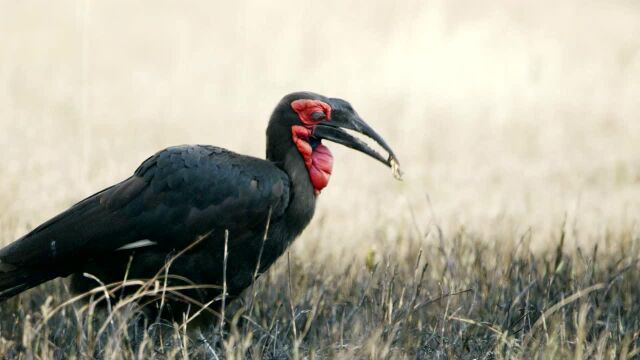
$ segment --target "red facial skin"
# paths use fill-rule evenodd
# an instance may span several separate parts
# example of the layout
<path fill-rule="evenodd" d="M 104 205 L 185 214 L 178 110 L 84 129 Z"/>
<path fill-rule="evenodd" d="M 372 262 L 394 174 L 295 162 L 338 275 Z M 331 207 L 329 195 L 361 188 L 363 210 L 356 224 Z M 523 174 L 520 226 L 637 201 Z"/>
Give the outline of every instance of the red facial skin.
<path fill-rule="evenodd" d="M 326 103 L 318 100 L 304 99 L 300 99 L 292 102 L 291 106 L 295 112 L 299 115 L 300 119 L 305 125 L 314 126 L 321 121 L 315 121 L 311 114 L 317 112 L 321 112 L 325 114 L 326 118 L 324 121 L 329 121 L 331 118 L 331 107 Z"/>
<path fill-rule="evenodd" d="M 333 157 L 329 149 L 322 144 L 318 144 L 314 149 L 310 146 L 309 139 L 315 126 L 322 121 L 330 121 L 331 115 L 331 107 L 322 101 L 306 99 L 292 101 L 291 106 L 298 115 L 301 121 L 305 125 L 296 125 L 292 126 L 292 135 L 293 141 L 302 157 L 308 170 L 309 176 L 316 196 L 320 193 L 323 188 L 327 186 L 332 171 Z M 315 120 L 312 114 L 320 112 L 324 113 L 324 118 L 320 120 Z"/>

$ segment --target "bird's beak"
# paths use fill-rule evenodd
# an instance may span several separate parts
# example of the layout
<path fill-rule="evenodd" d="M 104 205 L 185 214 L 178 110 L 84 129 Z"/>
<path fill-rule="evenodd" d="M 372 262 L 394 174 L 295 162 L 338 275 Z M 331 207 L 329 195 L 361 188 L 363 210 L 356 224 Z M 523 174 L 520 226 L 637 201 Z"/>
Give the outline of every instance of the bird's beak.
<path fill-rule="evenodd" d="M 353 115 L 346 120 L 338 119 L 334 118 L 329 121 L 323 122 L 315 126 L 312 136 L 318 139 L 324 139 L 341 144 L 366 154 L 392 168 L 394 177 L 401 179 L 401 174 L 398 160 L 393 151 L 383 138 L 379 135 L 357 115 Z M 365 143 L 343 130 L 343 128 L 353 130 L 366 136 L 372 139 L 382 147 L 389 154 L 386 158 L 374 150 Z"/>

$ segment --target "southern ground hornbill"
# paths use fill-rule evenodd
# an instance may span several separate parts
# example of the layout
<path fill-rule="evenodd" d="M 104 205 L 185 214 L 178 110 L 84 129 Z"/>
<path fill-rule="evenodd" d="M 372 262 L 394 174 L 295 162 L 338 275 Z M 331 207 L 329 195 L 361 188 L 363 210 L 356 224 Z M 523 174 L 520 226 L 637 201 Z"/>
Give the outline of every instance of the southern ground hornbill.
<path fill-rule="evenodd" d="M 226 284 L 229 299 L 236 297 L 276 260 L 307 225 L 313 216 L 317 197 L 328 182 L 332 171 L 333 156 L 321 140 L 326 139 L 358 150 L 391 167 L 399 177 L 398 163 L 391 149 L 381 137 L 359 117 L 348 102 L 308 92 L 297 92 L 285 96 L 276 107 L 268 123 L 266 160 L 238 154 L 218 147 L 202 145 L 184 145 L 164 149 L 144 161 L 131 177 L 83 200 L 0 250 L 0 301 L 49 280 L 72 275 L 72 289 L 81 292 L 98 286 L 97 278 L 104 284 L 114 284 L 125 279 L 148 279 L 165 272 L 165 281 L 176 289 L 164 293 L 162 316 L 180 319 L 187 303 L 216 305 L 214 299 L 220 298 L 222 284 Z M 370 137 L 389 153 L 384 157 L 342 129 L 349 129 Z M 110 293 L 114 297 L 135 293 L 135 286 Z"/>

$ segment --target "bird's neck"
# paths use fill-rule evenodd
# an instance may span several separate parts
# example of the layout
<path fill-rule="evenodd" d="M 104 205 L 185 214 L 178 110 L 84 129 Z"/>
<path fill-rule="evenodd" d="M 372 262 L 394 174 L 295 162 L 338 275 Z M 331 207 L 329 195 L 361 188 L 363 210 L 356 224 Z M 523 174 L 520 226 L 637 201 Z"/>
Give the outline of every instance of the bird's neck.
<path fill-rule="evenodd" d="M 315 203 L 316 193 L 312 182 L 304 159 L 298 151 L 297 147 L 291 147 L 286 153 L 282 162 L 280 162 L 280 166 L 288 175 L 291 181 L 291 187 L 297 197 L 313 199 Z"/>
<path fill-rule="evenodd" d="M 317 193 L 311 180 L 310 174 L 304 158 L 294 140 L 291 126 L 282 126 L 278 118 L 281 114 L 275 113 L 267 130 L 267 148 L 266 155 L 267 159 L 273 163 L 287 174 L 290 180 L 290 198 L 288 207 L 286 213 L 287 222 L 297 229 L 300 228 L 300 231 L 307 225 L 314 213 Z"/>
<path fill-rule="evenodd" d="M 303 159 L 298 152 L 297 147 L 291 147 L 284 155 L 282 160 L 273 162 L 285 172 L 286 172 L 290 180 L 290 200 L 285 215 L 286 221 L 289 225 L 289 229 L 295 233 L 294 236 L 298 235 L 310 221 L 315 211 L 316 198 L 316 194 Z"/>

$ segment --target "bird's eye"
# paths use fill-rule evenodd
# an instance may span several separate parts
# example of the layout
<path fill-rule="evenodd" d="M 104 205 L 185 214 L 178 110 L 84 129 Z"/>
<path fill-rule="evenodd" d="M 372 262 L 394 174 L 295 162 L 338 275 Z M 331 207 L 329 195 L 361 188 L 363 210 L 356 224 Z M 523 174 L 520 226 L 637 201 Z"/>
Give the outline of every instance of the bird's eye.
<path fill-rule="evenodd" d="M 291 105 L 292 109 L 297 113 L 301 122 L 307 125 L 313 125 L 323 121 L 329 121 L 331 118 L 331 107 L 326 103 L 319 100 L 305 99 L 299 99 L 292 102 Z"/>
<path fill-rule="evenodd" d="M 326 116 L 324 112 L 316 111 L 311 114 L 311 117 L 316 121 L 322 121 L 326 119 Z"/>

